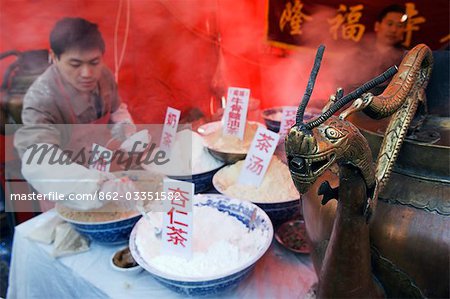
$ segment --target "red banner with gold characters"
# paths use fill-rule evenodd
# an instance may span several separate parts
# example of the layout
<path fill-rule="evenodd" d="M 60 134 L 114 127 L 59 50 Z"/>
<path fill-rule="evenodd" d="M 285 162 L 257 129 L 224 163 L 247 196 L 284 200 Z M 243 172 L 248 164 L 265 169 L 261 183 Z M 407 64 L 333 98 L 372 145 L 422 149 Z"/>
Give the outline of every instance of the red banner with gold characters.
<path fill-rule="evenodd" d="M 324 43 L 328 45 L 357 44 L 367 35 L 373 34 L 375 21 L 382 9 L 394 3 L 384 1 L 354 0 L 339 1 L 331 0 L 268 0 L 267 37 L 271 44 L 285 48 L 308 45 L 315 46 L 320 43 Z M 408 16 L 403 44 L 407 49 L 419 43 L 425 43 L 433 49 L 439 49 L 448 46 L 450 38 L 449 31 L 449 0 L 416 0 L 412 1 L 396 1 L 397 4 L 405 5 L 406 11 Z"/>

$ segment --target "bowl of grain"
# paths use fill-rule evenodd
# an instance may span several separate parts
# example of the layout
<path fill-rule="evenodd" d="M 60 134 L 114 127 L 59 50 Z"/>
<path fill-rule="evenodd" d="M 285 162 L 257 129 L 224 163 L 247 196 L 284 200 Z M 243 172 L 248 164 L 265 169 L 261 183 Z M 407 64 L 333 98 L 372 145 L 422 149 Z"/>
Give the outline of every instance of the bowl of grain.
<path fill-rule="evenodd" d="M 239 161 L 235 164 L 229 165 L 223 168 L 216 173 L 213 178 L 213 184 L 216 190 L 225 195 L 243 200 L 248 200 L 262 208 L 269 216 L 274 226 L 276 226 L 294 217 L 295 215 L 300 213 L 300 195 L 294 185 L 287 165 L 282 162 L 277 156 L 273 156 L 266 173 L 262 182 L 258 187 L 239 183 L 238 180 L 244 161 Z"/>

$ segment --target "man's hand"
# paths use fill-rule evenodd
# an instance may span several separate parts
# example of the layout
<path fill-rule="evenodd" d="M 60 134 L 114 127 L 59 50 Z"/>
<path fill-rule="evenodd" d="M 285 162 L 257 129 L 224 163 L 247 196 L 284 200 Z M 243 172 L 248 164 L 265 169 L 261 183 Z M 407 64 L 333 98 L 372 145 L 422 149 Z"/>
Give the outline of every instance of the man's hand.
<path fill-rule="evenodd" d="M 112 138 L 121 142 L 122 142 L 129 137 L 135 133 L 136 133 L 136 127 L 134 124 L 130 123 L 115 123 L 111 129 L 111 134 Z"/>

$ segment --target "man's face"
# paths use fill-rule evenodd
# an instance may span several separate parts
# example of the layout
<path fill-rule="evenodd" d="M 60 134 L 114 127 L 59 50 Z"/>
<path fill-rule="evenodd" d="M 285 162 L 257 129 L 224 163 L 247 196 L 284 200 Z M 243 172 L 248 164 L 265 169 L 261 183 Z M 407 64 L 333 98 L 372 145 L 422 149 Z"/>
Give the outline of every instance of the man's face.
<path fill-rule="evenodd" d="M 98 81 L 100 77 L 103 63 L 102 57 L 102 53 L 100 49 L 83 50 L 77 49 L 69 49 L 60 55 L 59 60 L 56 56 L 52 55 L 54 62 L 62 75 L 73 87 L 82 92 L 89 92 L 95 89 Z"/>
<path fill-rule="evenodd" d="M 394 12 L 388 12 L 381 22 L 375 22 L 375 28 L 377 43 L 387 46 L 393 46 L 401 42 L 403 39 L 404 34 L 406 25 L 406 21 L 402 22 L 403 13 Z"/>

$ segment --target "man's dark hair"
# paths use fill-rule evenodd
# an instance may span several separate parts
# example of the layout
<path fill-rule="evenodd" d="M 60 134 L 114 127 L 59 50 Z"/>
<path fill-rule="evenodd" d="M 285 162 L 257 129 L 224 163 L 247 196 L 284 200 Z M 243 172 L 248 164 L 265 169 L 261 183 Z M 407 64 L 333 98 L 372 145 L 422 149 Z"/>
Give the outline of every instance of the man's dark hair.
<path fill-rule="evenodd" d="M 58 60 L 62 54 L 69 49 L 78 49 L 83 50 L 100 49 L 103 54 L 105 50 L 105 44 L 97 25 L 81 18 L 64 18 L 56 23 L 50 34 L 50 45 Z"/>
<path fill-rule="evenodd" d="M 404 14 L 406 14 L 406 9 L 404 5 L 393 4 L 386 7 L 381 11 L 377 17 L 377 21 L 380 22 L 381 22 L 388 13 L 393 12 Z"/>

